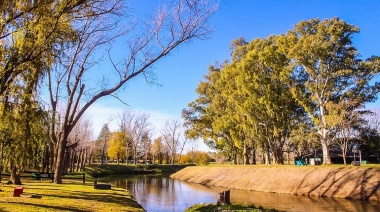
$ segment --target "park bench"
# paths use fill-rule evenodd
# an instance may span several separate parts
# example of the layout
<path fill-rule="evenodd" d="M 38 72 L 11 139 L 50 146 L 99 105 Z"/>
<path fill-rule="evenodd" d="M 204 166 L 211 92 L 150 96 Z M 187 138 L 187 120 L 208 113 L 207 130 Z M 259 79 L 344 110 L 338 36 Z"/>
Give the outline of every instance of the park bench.
<path fill-rule="evenodd" d="M 42 180 L 44 178 L 52 179 L 53 178 L 53 174 L 51 173 L 32 173 L 34 179 L 37 180 Z"/>
<path fill-rule="evenodd" d="M 95 189 L 110 190 L 111 188 L 111 184 L 98 184 L 96 179 L 95 181 L 94 179 L 94 189 Z"/>

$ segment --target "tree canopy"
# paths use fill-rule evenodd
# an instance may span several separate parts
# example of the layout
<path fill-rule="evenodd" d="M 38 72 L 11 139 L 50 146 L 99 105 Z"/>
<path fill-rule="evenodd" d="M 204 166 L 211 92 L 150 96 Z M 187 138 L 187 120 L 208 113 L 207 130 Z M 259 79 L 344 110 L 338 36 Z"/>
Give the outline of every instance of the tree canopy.
<path fill-rule="evenodd" d="M 206 79 L 198 85 L 197 92 L 199 97 L 189 104 L 188 108 L 183 110 L 183 116 L 186 121 L 187 135 L 192 138 L 203 138 L 211 147 L 222 150 L 226 150 L 231 154 L 237 152 L 244 155 L 244 163 L 247 163 L 247 150 L 254 150 L 257 145 L 269 160 L 269 153 L 274 156 L 274 163 L 283 163 L 283 155 L 285 142 L 294 148 L 301 148 L 305 144 L 312 148 L 317 147 L 312 140 L 318 139 L 323 151 L 323 161 L 327 164 L 331 163 L 329 152 L 330 145 L 334 142 L 338 126 L 335 121 L 344 113 L 335 113 L 337 108 L 329 106 L 351 102 L 356 102 L 343 109 L 347 112 L 361 110 L 366 103 L 376 100 L 380 87 L 380 82 L 372 82 L 379 72 L 379 58 L 375 55 L 363 61 L 352 43 L 352 36 L 360 30 L 356 27 L 337 18 L 325 20 L 313 19 L 299 22 L 293 29 L 282 35 L 272 35 L 266 38 L 258 38 L 247 43 L 242 37 L 232 41 L 232 61 L 224 64 L 219 68 L 211 67 Z M 292 131 L 300 133 L 310 140 L 307 141 L 297 138 Z M 299 142 L 295 145 L 290 145 L 290 142 Z M 355 122 L 349 127 L 354 127 Z"/>

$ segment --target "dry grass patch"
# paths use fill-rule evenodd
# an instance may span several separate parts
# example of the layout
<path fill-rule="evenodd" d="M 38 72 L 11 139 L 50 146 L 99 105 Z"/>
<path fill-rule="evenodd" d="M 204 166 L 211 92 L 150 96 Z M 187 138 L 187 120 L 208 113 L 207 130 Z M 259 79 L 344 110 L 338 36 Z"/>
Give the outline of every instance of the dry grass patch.
<path fill-rule="evenodd" d="M 64 184 L 56 184 L 46 181 L 23 181 L 24 193 L 19 197 L 13 197 L 13 191 L 16 186 L 3 184 L 0 189 L 4 190 L 0 194 L 0 211 L 144 211 L 142 207 L 134 200 L 132 198 L 128 191 L 118 188 L 112 188 L 112 190 L 98 190 L 94 189 L 93 184 L 89 183 L 83 184 L 77 181 L 65 181 Z"/>
<path fill-rule="evenodd" d="M 372 166 L 355 167 L 349 166 L 288 166 L 254 166 L 232 166 L 188 167 L 176 173 L 171 175 L 171 178 L 179 180 L 211 186 L 221 187 L 235 189 L 249 190 L 263 192 L 268 192 L 309 196 L 331 197 L 340 198 L 354 199 L 380 201 L 380 169 Z"/>

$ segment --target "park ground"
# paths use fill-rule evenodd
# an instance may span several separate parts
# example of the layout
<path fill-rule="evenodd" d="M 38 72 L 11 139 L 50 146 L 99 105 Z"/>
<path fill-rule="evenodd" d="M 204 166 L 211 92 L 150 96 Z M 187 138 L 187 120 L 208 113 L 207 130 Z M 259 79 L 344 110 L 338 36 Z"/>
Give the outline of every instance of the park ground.
<path fill-rule="evenodd" d="M 304 195 L 316 195 L 321 191 L 327 197 L 333 193 L 336 197 L 356 199 L 366 199 L 380 201 L 380 181 L 380 165 L 368 165 L 357 167 L 337 165 L 325 166 L 310 166 L 302 167 L 291 165 L 245 165 L 220 165 L 198 166 L 172 165 L 93 165 L 86 168 L 86 183 L 82 184 L 82 180 L 75 179 L 64 179 L 62 184 L 53 184 L 49 179 L 37 180 L 30 178 L 22 179 L 24 193 L 19 197 L 13 197 L 13 192 L 16 185 L 6 184 L 4 177 L 0 186 L 0 211 L 133 211 L 145 211 L 131 196 L 127 190 L 113 187 L 112 190 L 100 190 L 94 189 L 93 180 L 97 177 L 118 174 L 163 173 L 176 173 L 172 175 L 173 178 L 191 182 L 228 188 L 238 188 L 243 186 L 249 190 L 253 190 Z M 188 211 L 213 211 L 217 205 L 199 205 L 193 207 Z M 356 188 L 362 193 L 367 193 L 364 197 L 357 196 Z M 233 207 L 256 208 L 253 206 L 238 206 Z"/>
<path fill-rule="evenodd" d="M 50 179 L 43 178 L 42 180 L 37 180 L 33 179 L 31 174 L 24 173 L 23 176 L 31 175 L 22 179 L 23 194 L 19 197 L 13 197 L 13 193 L 16 185 L 6 183 L 7 179 L 4 175 L 0 185 L 0 211 L 92 211 L 144 211 L 144 208 L 135 201 L 127 190 L 113 187 L 111 190 L 102 190 L 94 189 L 94 179 L 102 176 L 122 174 L 163 173 L 173 173 L 186 167 L 186 165 L 122 165 L 112 164 L 106 165 L 94 164 L 86 168 L 85 183 L 80 179 L 70 179 L 66 176 L 63 180 L 63 184 L 53 184 Z M 77 177 L 82 177 L 82 173 L 78 173 Z"/>
<path fill-rule="evenodd" d="M 0 211 L 82 211 L 130 211 L 132 212 L 145 211 L 131 196 L 127 190 L 118 188 L 112 188 L 112 190 L 100 190 L 94 189 L 93 182 L 88 179 L 84 185 L 81 180 L 64 180 L 64 184 L 53 184 L 49 179 L 39 180 L 27 179 L 23 181 L 23 193 L 18 197 L 13 197 L 15 185 L 7 184 L 3 182 L 0 186 Z"/>

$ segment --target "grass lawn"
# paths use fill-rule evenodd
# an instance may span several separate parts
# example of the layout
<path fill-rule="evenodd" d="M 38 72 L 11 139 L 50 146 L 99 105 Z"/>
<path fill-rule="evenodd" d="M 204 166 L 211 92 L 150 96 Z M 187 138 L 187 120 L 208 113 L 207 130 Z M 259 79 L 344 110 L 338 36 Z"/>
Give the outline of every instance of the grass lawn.
<path fill-rule="evenodd" d="M 125 174 L 136 174 L 159 173 L 174 173 L 188 166 L 189 165 L 160 165 L 154 164 L 150 165 L 140 164 L 136 165 L 130 164 L 103 164 L 105 165 L 99 164 L 91 164 L 91 165 L 85 167 L 85 172 L 91 176 L 96 178 L 99 177 L 112 175 Z"/>
<path fill-rule="evenodd" d="M 218 206 L 215 204 L 197 204 L 187 209 L 185 212 L 205 212 L 224 211 L 240 211 L 245 212 L 243 211 L 260 212 L 276 212 L 276 210 L 272 209 L 265 209 L 261 207 L 249 206 L 248 206 L 233 204 L 225 206 Z"/>
<path fill-rule="evenodd" d="M 0 187 L 0 211 L 84 211 L 139 211 L 145 211 L 136 201 L 132 199 L 128 191 L 118 188 L 112 188 L 112 190 L 98 190 L 93 188 L 93 182 L 89 181 L 84 185 L 80 180 L 64 180 L 64 184 L 54 184 L 47 180 L 40 181 L 32 180 L 22 180 L 24 191 L 21 197 L 13 197 L 13 191 L 16 186 L 15 185 L 1 184 Z"/>

